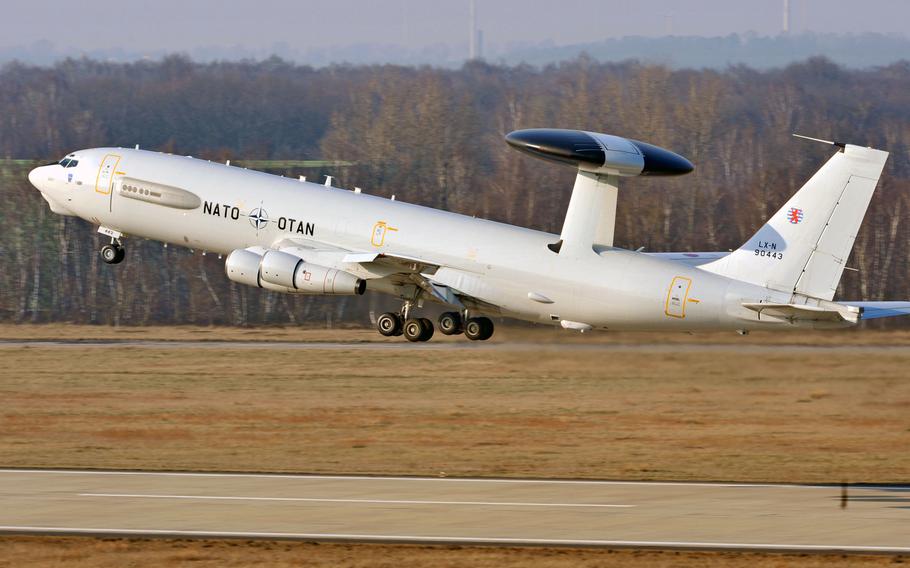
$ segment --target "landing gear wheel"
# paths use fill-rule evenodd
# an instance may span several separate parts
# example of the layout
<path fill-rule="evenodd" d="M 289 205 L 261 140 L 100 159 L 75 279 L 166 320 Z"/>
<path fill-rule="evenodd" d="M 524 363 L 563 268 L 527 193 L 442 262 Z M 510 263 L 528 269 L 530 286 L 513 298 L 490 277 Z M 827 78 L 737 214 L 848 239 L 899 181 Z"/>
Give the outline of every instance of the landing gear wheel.
<path fill-rule="evenodd" d="M 110 245 L 105 245 L 101 248 L 100 253 L 102 260 L 107 264 L 117 264 L 123 261 L 125 257 L 125 251 L 122 247 L 115 244 L 108 244 Z"/>
<path fill-rule="evenodd" d="M 455 335 L 463 332 L 463 324 L 461 315 L 457 312 L 443 312 L 438 319 L 438 325 L 440 332 L 446 335 Z"/>
<path fill-rule="evenodd" d="M 420 323 L 423 328 L 423 334 L 421 337 L 421 341 L 429 341 L 433 337 L 434 333 L 434 326 L 431 320 L 427 318 L 419 318 Z"/>
<path fill-rule="evenodd" d="M 406 339 L 412 342 L 423 342 L 427 341 L 432 337 L 434 330 L 432 322 L 424 317 L 417 319 L 409 319 L 404 322 L 403 333 Z"/>
<path fill-rule="evenodd" d="M 488 318 L 482 317 L 468 319 L 464 327 L 464 333 L 467 338 L 471 340 L 480 341 L 489 339 L 493 335 L 494 329 L 494 323 Z"/>
<path fill-rule="evenodd" d="M 381 335 L 389 337 L 401 335 L 403 331 L 403 324 L 401 316 L 392 312 L 387 312 L 380 315 L 376 323 L 377 329 Z"/>

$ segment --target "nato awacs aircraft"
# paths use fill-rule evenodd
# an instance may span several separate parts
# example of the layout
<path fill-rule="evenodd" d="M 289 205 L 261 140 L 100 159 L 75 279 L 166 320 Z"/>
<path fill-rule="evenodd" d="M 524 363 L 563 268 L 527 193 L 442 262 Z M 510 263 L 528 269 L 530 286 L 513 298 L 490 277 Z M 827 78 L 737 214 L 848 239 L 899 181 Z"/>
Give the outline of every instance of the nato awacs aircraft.
<path fill-rule="evenodd" d="M 884 151 L 831 141 L 838 151 L 745 244 L 731 252 L 654 253 L 626 250 L 612 246 L 619 180 L 626 177 L 683 175 L 694 170 L 690 161 L 663 148 L 618 136 L 574 130 L 534 129 L 511 132 L 505 140 L 519 151 L 577 168 L 577 176 L 560 236 L 331 187 L 330 180 L 321 185 L 193 158 L 136 149 L 100 148 L 77 151 L 55 164 L 33 169 L 28 176 L 55 213 L 83 218 L 112 240 L 99 251 L 104 261 L 115 265 L 124 259 L 123 237 L 132 235 L 226 255 L 226 277 L 241 284 L 292 294 L 359 295 L 368 290 L 400 297 L 402 309 L 380 315 L 375 324 L 383 336 L 404 335 L 409 341 L 427 341 L 434 334 L 434 323 L 419 314 L 427 301 L 449 308 L 438 318 L 438 330 L 447 335 L 463 333 L 471 340 L 486 340 L 493 334 L 492 315 L 563 326 L 572 330 L 726 330 L 836 328 L 854 325 L 860 320 L 910 314 L 910 302 L 831 301 L 888 154 Z"/>

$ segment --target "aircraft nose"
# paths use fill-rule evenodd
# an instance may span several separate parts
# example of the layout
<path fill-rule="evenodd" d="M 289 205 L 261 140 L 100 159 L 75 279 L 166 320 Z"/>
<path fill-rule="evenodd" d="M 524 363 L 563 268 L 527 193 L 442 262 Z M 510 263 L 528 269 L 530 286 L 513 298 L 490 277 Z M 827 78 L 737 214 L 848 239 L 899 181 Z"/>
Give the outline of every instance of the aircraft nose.
<path fill-rule="evenodd" d="M 36 188 L 40 190 L 39 181 L 41 174 L 40 170 L 44 167 L 36 167 L 29 172 L 28 177 L 29 182 Z"/>

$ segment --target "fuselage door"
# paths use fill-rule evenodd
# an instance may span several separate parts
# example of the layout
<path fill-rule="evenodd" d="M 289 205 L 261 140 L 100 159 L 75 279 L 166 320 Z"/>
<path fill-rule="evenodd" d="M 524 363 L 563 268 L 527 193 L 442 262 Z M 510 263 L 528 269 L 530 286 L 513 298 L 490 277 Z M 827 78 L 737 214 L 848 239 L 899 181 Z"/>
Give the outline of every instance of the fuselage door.
<path fill-rule="evenodd" d="M 107 195 L 111 193 L 113 184 L 113 177 L 117 166 L 120 160 L 120 156 L 112 154 L 107 154 L 102 161 L 96 179 L 95 191 L 101 194 Z"/>
<path fill-rule="evenodd" d="M 691 279 L 684 277 L 677 276 L 672 281 L 668 293 L 665 305 L 665 314 L 670 317 L 681 318 L 685 318 L 685 310 L 689 292 L 691 285 Z"/>

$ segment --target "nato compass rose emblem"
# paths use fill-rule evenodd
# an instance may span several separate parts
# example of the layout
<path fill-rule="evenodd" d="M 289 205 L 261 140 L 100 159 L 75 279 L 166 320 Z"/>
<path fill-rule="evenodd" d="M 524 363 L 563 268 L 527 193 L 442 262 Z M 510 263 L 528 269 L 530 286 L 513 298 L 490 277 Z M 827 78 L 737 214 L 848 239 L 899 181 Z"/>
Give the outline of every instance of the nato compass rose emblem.
<path fill-rule="evenodd" d="M 790 208 L 787 214 L 787 220 L 792 224 L 796 224 L 800 223 L 803 219 L 804 215 L 802 209 L 798 208 Z"/>
<path fill-rule="evenodd" d="M 252 210 L 248 216 L 251 225 L 258 231 L 265 228 L 269 224 L 269 219 L 267 213 L 263 208 L 259 207 Z"/>

